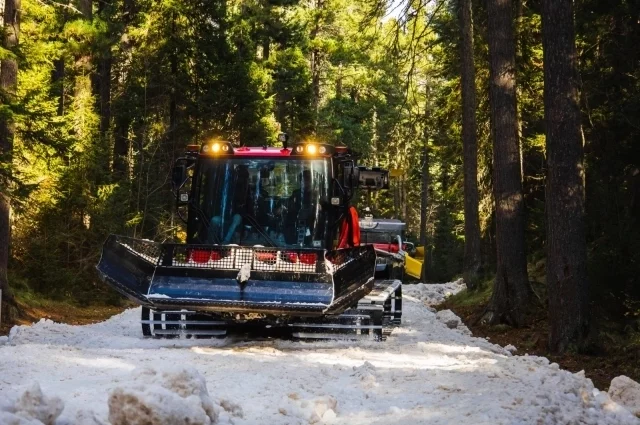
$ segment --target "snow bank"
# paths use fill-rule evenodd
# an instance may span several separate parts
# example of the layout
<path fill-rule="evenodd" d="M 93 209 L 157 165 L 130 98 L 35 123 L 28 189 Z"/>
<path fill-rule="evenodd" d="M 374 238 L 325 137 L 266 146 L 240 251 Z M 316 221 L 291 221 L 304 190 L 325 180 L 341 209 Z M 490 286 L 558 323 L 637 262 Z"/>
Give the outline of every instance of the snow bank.
<path fill-rule="evenodd" d="M 32 383 L 20 396 L 13 400 L 5 399 L 0 406 L 0 424 L 6 424 L 53 425 L 64 409 L 64 404 L 60 398 L 56 397 L 48 397 L 44 395 L 38 383 Z"/>
<path fill-rule="evenodd" d="M 436 317 L 439 321 L 443 323 L 450 329 L 455 329 L 466 335 L 473 335 L 466 325 L 463 324 L 461 319 L 454 313 L 450 310 L 441 310 L 436 313 Z"/>
<path fill-rule="evenodd" d="M 59 323 L 44 318 L 29 326 L 14 326 L 10 331 L 8 339 L 8 345 L 38 344 L 71 346 L 75 348 L 108 349 L 151 348 L 170 347 L 175 345 L 175 340 L 168 340 L 145 339 L 141 338 L 140 322 L 141 314 L 140 308 L 131 308 L 103 322 L 89 325 L 77 326 Z M 195 346 L 203 344 L 198 340 L 180 341 L 180 346 Z M 210 340 L 206 345 L 225 345 L 225 340 Z"/>
<path fill-rule="evenodd" d="M 608 393 L 612 400 L 625 407 L 632 413 L 640 418 L 640 383 L 639 383 L 623 375 L 617 377 L 612 380 Z"/>
<path fill-rule="evenodd" d="M 193 368 L 183 368 L 159 372 L 149 368 L 134 370 L 134 383 L 113 389 L 109 397 L 109 420 L 112 425 L 144 425 L 148 424 L 161 425 L 208 425 L 216 423 L 218 416 L 206 387 L 206 380 Z"/>
<path fill-rule="evenodd" d="M 443 302 L 447 298 L 452 295 L 454 295 L 466 288 L 466 286 L 461 278 L 456 281 L 440 284 L 426 284 L 420 283 L 412 285 L 403 285 L 403 295 L 408 295 L 421 301 L 430 306 L 434 306 Z"/>

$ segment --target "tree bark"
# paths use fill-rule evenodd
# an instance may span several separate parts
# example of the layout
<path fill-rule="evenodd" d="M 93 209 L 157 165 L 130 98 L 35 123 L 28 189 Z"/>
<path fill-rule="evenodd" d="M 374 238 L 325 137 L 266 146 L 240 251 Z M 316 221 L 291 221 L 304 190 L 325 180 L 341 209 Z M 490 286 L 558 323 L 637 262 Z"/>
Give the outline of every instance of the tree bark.
<path fill-rule="evenodd" d="M 524 220 L 524 207 L 520 171 L 520 162 L 517 127 L 515 70 L 515 41 L 512 5 L 511 0 L 487 0 L 489 53 L 490 57 L 490 95 L 493 144 L 493 180 L 496 215 L 496 235 L 497 265 L 495 285 L 485 320 L 491 323 L 505 323 L 515 326 L 521 326 L 526 323 L 533 293 L 528 280 L 525 247 Z"/>
<path fill-rule="evenodd" d="M 117 111 L 114 115 L 115 124 L 114 129 L 113 159 L 113 169 L 116 181 L 121 181 L 129 178 L 130 172 L 129 156 L 130 146 L 129 132 L 132 122 L 131 112 L 126 111 Z M 124 0 L 122 4 L 122 23 L 127 28 L 135 18 L 137 12 L 135 0 Z M 129 43 L 122 43 L 122 50 L 131 49 Z M 112 62 L 108 67 L 112 67 Z M 111 68 L 109 73 L 109 79 L 111 72 Z"/>
<path fill-rule="evenodd" d="M 58 106 L 57 113 L 60 117 L 64 114 L 65 108 L 65 100 L 64 98 L 65 94 L 64 89 L 65 67 L 65 63 L 63 57 L 58 59 L 54 60 L 54 69 L 52 73 L 52 91 L 54 95 L 58 98 Z"/>
<path fill-rule="evenodd" d="M 311 61 L 312 95 L 312 104 L 314 115 L 313 125 L 314 127 L 314 133 L 317 132 L 320 100 L 320 71 L 321 53 L 318 47 L 314 47 L 311 53 Z M 324 4 L 323 0 L 316 0 L 315 9 L 315 22 L 310 35 L 310 40 L 313 42 L 318 36 L 320 31 L 321 15 Z"/>
<path fill-rule="evenodd" d="M 422 184 L 420 218 L 420 243 L 423 247 L 424 251 L 423 264 L 421 272 L 421 280 L 426 283 L 428 275 L 428 263 L 427 259 L 428 255 L 428 214 L 429 192 L 430 181 L 429 166 L 429 148 L 428 141 L 429 137 L 427 125 L 427 121 L 430 113 L 429 102 L 429 89 L 428 82 L 426 87 L 425 108 L 425 124 L 423 138 Z"/>
<path fill-rule="evenodd" d="M 465 236 L 463 278 L 468 288 L 472 290 L 478 287 L 481 262 L 481 247 L 479 221 L 479 200 L 477 178 L 478 159 L 476 131 L 476 100 L 475 71 L 473 51 L 473 20 L 471 0 L 460 0 L 460 24 L 462 32 L 461 47 L 461 85 L 463 110 L 462 119 L 462 128 L 464 175 L 464 232 Z"/>
<path fill-rule="evenodd" d="M 584 154 L 581 131 L 578 89 L 578 77 L 572 4 L 572 0 L 543 0 L 544 95 L 547 161 L 546 200 L 547 247 L 546 277 L 549 299 L 550 350 L 562 353 L 571 343 L 581 347 L 586 341 L 589 327 L 587 263 L 585 229 Z"/>
<path fill-rule="evenodd" d="M 128 157 L 130 144 L 129 137 L 129 131 L 131 124 L 131 118 L 126 115 L 115 119 L 113 162 L 113 169 L 117 181 L 125 180 L 129 176 Z"/>
<path fill-rule="evenodd" d="M 0 286 L 5 301 L 13 302 L 7 276 L 10 251 L 11 233 L 11 208 L 9 191 L 13 154 L 13 142 L 15 130 L 15 125 L 11 116 L 4 116 L 0 121 L 0 162 L 8 171 L 0 175 Z M 2 17 L 2 23 L 4 27 L 4 34 L 3 47 L 8 50 L 14 50 L 18 45 L 20 26 L 21 0 L 4 0 L 4 13 Z M 18 64 L 15 59 L 9 58 L 2 61 L 0 65 L 0 91 L 4 102 L 12 102 L 15 95 L 17 86 Z"/>
<path fill-rule="evenodd" d="M 81 13 L 85 19 L 91 21 L 93 16 L 93 0 L 78 0 L 78 9 Z"/>
<path fill-rule="evenodd" d="M 262 57 L 263 61 L 267 62 L 269 60 L 270 56 L 270 51 L 271 41 L 269 37 L 270 36 L 265 36 L 265 38 L 262 43 Z"/>
<path fill-rule="evenodd" d="M 100 136 L 104 143 L 106 143 L 108 130 L 109 130 L 111 118 L 111 76 L 112 60 L 110 52 L 106 51 L 104 57 L 99 60 L 98 69 L 99 74 L 98 76 L 99 88 L 98 92 L 99 98 L 98 104 L 100 116 Z"/>
<path fill-rule="evenodd" d="M 427 254 L 429 241 L 428 238 L 428 214 L 429 192 L 430 179 L 429 170 L 429 158 L 428 141 L 425 136 L 423 151 L 422 180 L 421 205 L 420 214 L 420 243 L 423 247 L 424 251 L 423 264 L 421 272 L 421 280 L 426 283 L 428 274 Z"/>

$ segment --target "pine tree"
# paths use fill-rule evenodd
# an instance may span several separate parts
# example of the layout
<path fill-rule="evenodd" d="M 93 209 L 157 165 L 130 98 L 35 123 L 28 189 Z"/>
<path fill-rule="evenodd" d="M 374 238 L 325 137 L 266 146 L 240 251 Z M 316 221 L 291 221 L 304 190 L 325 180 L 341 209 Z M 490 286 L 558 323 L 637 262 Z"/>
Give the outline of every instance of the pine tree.
<path fill-rule="evenodd" d="M 584 160 L 583 142 L 581 136 L 580 113 L 578 94 L 578 77 L 573 17 L 572 0 L 543 0 L 544 94 L 547 157 L 546 204 L 547 246 L 546 276 L 549 296 L 550 349 L 557 352 L 565 351 L 571 343 L 583 346 L 587 337 L 589 322 L 587 276 L 587 262 L 585 233 Z"/>
<path fill-rule="evenodd" d="M 11 237 L 11 206 L 9 190 L 12 170 L 15 127 L 13 120 L 11 109 L 6 107 L 15 101 L 18 72 L 18 63 L 15 56 L 9 56 L 2 60 L 0 66 L 0 94 L 3 106 L 0 116 L 0 244 L 0 288 L 8 301 L 13 301 L 10 293 L 7 274 L 9 261 Z M 3 48 L 14 54 L 13 50 L 17 47 L 20 33 L 21 0 L 4 0 L 4 13 L 2 21 L 4 36 L 2 44 Z"/>
<path fill-rule="evenodd" d="M 493 142 L 493 186 L 496 214 L 496 239 L 497 261 L 495 282 L 486 320 L 492 323 L 504 322 L 516 326 L 525 325 L 533 294 L 528 278 L 525 248 L 524 206 L 521 182 L 521 171 L 517 125 L 515 71 L 515 42 L 512 4 L 511 0 L 487 0 L 488 24 L 488 35 L 490 62 L 490 89 L 491 119 Z"/>
<path fill-rule="evenodd" d="M 465 245 L 463 278 L 469 289 L 475 289 L 478 284 L 481 261 L 481 246 L 478 209 L 479 202 L 477 180 L 477 169 L 478 155 L 476 135 L 476 107 L 475 69 L 473 53 L 473 30 L 472 5 L 471 0 L 459 0 L 460 27 L 462 31 L 461 44 L 461 85 L 463 109 L 462 116 L 462 130 L 464 165 L 464 199 Z"/>

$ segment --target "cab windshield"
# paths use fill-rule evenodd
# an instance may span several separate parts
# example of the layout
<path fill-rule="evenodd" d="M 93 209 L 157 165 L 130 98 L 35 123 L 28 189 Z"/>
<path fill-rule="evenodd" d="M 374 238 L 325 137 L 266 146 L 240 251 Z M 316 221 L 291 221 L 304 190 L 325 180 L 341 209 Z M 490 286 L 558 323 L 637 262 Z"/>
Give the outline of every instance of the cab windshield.
<path fill-rule="evenodd" d="M 324 248 L 327 225 L 328 197 L 330 162 L 326 159 L 285 159 L 225 158 L 208 160 L 201 162 L 197 191 L 197 211 L 199 225 L 195 239 L 202 243 L 215 244 L 236 244 L 246 246 L 261 246 Z"/>

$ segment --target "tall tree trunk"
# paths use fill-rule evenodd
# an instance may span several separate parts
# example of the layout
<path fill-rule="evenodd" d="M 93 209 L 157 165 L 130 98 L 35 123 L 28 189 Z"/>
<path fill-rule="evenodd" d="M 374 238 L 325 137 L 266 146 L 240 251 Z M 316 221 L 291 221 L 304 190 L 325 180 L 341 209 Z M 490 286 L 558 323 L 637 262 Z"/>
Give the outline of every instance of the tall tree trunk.
<path fill-rule="evenodd" d="M 403 173 L 400 178 L 400 184 L 401 184 L 400 188 L 402 211 L 402 221 L 407 222 L 408 220 L 408 212 L 407 191 L 406 178 L 403 170 Z"/>
<path fill-rule="evenodd" d="M 130 174 L 129 159 L 130 145 L 129 132 L 132 122 L 131 114 L 127 111 L 123 112 L 119 111 L 120 113 L 116 112 L 114 120 L 115 121 L 113 149 L 113 169 L 116 176 L 116 181 L 129 179 Z M 136 4 L 135 0 L 124 0 L 122 4 L 122 24 L 127 28 L 133 21 L 136 15 Z M 128 50 L 132 47 L 127 43 L 122 43 L 122 50 Z M 110 79 L 111 69 L 109 71 L 109 77 Z M 125 75 L 128 71 L 122 71 Z M 111 68 L 112 62 L 108 65 Z M 109 102 L 111 100 L 109 93 Z M 111 110 L 109 112 L 111 116 Z M 119 75 L 116 80 L 120 77 Z"/>
<path fill-rule="evenodd" d="M 107 142 L 107 134 L 110 126 L 111 116 L 111 76 L 112 60 L 110 52 L 104 52 L 104 57 L 100 59 L 98 66 L 98 82 L 99 88 L 98 92 L 99 98 L 98 103 L 100 119 L 100 137 L 104 144 Z"/>
<path fill-rule="evenodd" d="M 52 78 L 52 94 L 58 98 L 58 102 L 57 115 L 62 116 L 65 111 L 65 94 L 64 87 L 65 69 L 65 65 L 64 58 L 60 58 L 53 61 L 54 65 L 54 69 L 51 76 Z"/>
<path fill-rule="evenodd" d="M 343 69 L 342 64 L 338 64 L 338 75 L 336 79 L 335 96 L 336 99 L 340 99 L 342 98 L 343 78 Z"/>
<path fill-rule="evenodd" d="M 122 181 L 127 179 L 129 175 L 128 161 L 129 149 L 130 145 L 129 134 L 131 123 L 131 118 L 127 115 L 115 119 L 113 162 L 113 169 L 116 176 L 116 180 Z"/>
<path fill-rule="evenodd" d="M 314 116 L 313 123 L 314 132 L 317 132 L 318 128 L 318 122 L 320 99 L 320 71 L 321 53 L 318 47 L 314 47 L 311 53 L 311 67 L 312 89 L 312 104 Z M 310 40 L 313 42 L 318 36 L 320 31 L 321 15 L 324 4 L 324 0 L 316 0 L 315 9 L 315 21 L 310 36 Z"/>
<path fill-rule="evenodd" d="M 8 267 L 10 250 L 11 230 L 11 208 L 9 191 L 13 154 L 13 142 L 15 130 L 15 125 L 11 116 L 3 115 L 0 119 L 0 163 L 7 172 L 0 175 L 0 285 L 5 301 L 13 302 L 8 283 Z M 21 0 L 4 0 L 4 13 L 2 17 L 2 24 L 4 28 L 4 34 L 3 47 L 8 50 L 14 50 L 18 45 L 20 26 Z M 12 102 L 16 92 L 17 83 L 18 65 L 15 59 L 9 58 L 0 62 L 0 95 L 4 98 L 2 102 Z"/>
<path fill-rule="evenodd" d="M 93 16 L 93 0 L 78 0 L 78 9 L 81 13 L 85 19 L 91 21 Z"/>
<path fill-rule="evenodd" d="M 96 74 L 94 74 L 94 93 L 96 96 L 96 105 L 100 119 L 99 124 L 99 128 L 100 142 L 105 150 L 105 153 L 109 152 L 111 141 L 109 136 L 109 132 L 111 119 L 111 76 L 112 66 L 111 45 L 109 44 L 101 49 L 97 55 Z M 109 16 L 112 0 L 102 0 L 97 3 L 97 13 L 108 26 L 110 26 L 111 17 Z M 106 176 L 109 172 L 108 161 L 103 161 L 102 168 Z"/>
<path fill-rule="evenodd" d="M 262 58 L 265 62 L 269 60 L 270 56 L 270 51 L 271 41 L 269 37 L 270 36 L 265 36 L 265 38 L 262 43 Z"/>
<path fill-rule="evenodd" d="M 588 284 L 586 262 L 584 172 L 583 164 L 584 155 L 581 131 L 578 89 L 578 77 L 572 4 L 572 0 L 543 0 L 544 95 L 547 159 L 546 201 L 547 247 L 546 277 L 549 299 L 550 349 L 556 352 L 562 352 L 571 344 L 583 345 L 586 340 L 589 326 L 588 295 Z"/>
<path fill-rule="evenodd" d="M 429 156 L 428 141 L 425 136 L 423 151 L 422 180 L 421 205 L 420 214 L 420 243 L 424 248 L 423 264 L 421 272 L 421 278 L 423 282 L 427 282 L 428 272 L 428 263 L 427 259 L 429 250 L 428 247 L 429 243 L 428 236 L 428 214 L 429 192 L 430 179 L 429 170 Z"/>
<path fill-rule="evenodd" d="M 477 180 L 478 157 L 476 131 L 476 100 L 475 71 L 473 51 L 473 25 L 471 0 L 460 0 L 460 24 L 462 32 L 461 47 L 461 66 L 462 100 L 463 106 L 462 125 L 464 175 L 464 233 L 465 237 L 463 277 L 468 288 L 473 290 L 478 286 L 481 263 L 481 247 L 479 221 L 479 200 Z"/>
<path fill-rule="evenodd" d="M 487 0 L 488 24 L 488 35 L 490 59 L 490 87 L 491 117 L 493 141 L 493 179 L 496 214 L 496 233 L 497 265 L 495 285 L 485 320 L 494 323 L 504 322 L 514 326 L 522 326 L 527 320 L 527 311 L 531 304 L 533 293 L 528 280 L 525 248 L 524 223 L 524 207 L 520 171 L 520 162 L 517 127 L 515 69 L 515 40 L 513 24 L 512 2 L 508 0 Z"/>
<path fill-rule="evenodd" d="M 62 55 L 58 58 L 53 60 L 54 69 L 52 70 L 51 77 L 51 94 L 58 99 L 58 103 L 57 114 L 60 116 L 64 115 L 65 109 L 65 77 L 66 71 L 64 58 Z M 63 30 L 68 18 L 68 13 L 67 9 L 59 10 L 61 20 L 59 28 L 61 32 Z"/>
<path fill-rule="evenodd" d="M 425 108 L 425 122 L 423 140 L 422 184 L 420 218 L 420 243 L 424 248 L 423 264 L 421 272 L 421 280 L 426 283 L 429 271 L 428 268 L 428 246 L 429 242 L 428 237 L 428 211 L 429 193 L 430 179 L 429 168 L 430 164 L 429 157 L 429 146 L 428 142 L 429 138 L 427 122 L 430 113 L 429 102 L 429 89 L 428 82 L 426 87 Z"/>
<path fill-rule="evenodd" d="M 314 115 L 313 122 L 314 132 L 317 133 L 319 112 L 320 96 L 320 54 L 318 49 L 315 49 L 312 54 L 312 73 L 312 106 Z"/>

